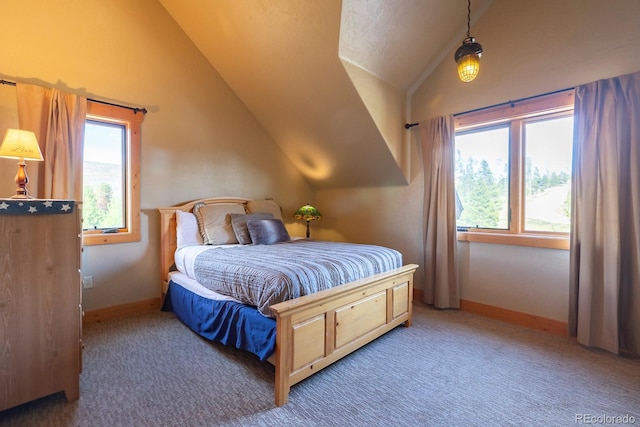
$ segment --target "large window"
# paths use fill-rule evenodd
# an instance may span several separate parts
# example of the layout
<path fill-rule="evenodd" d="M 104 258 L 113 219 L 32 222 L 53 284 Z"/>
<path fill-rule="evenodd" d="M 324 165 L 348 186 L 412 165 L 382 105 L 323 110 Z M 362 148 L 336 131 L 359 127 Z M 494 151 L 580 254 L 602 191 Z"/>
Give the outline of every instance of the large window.
<path fill-rule="evenodd" d="M 126 108 L 89 101 L 85 129 L 83 148 L 83 244 L 88 245 L 136 241 L 140 241 L 139 208 L 139 184 L 140 126 L 144 114 Z"/>
<path fill-rule="evenodd" d="M 568 248 L 568 234 L 570 230 L 570 200 L 573 130 L 573 92 L 568 91 L 519 102 L 508 107 L 497 107 L 461 115 L 456 118 L 456 168 L 455 173 L 457 226 L 461 240 L 560 248 Z"/>

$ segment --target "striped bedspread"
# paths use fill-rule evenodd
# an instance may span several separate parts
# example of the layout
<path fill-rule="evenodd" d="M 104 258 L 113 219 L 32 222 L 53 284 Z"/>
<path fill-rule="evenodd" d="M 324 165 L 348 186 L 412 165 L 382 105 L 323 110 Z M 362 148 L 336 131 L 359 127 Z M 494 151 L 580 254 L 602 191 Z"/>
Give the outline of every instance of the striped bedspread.
<path fill-rule="evenodd" d="M 196 278 L 198 282 L 207 288 L 220 293 L 231 296 L 246 304 L 256 306 L 263 315 L 271 317 L 270 305 L 287 300 L 296 298 L 347 283 L 402 266 L 402 256 L 398 251 L 380 246 L 346 243 L 305 240 L 300 239 L 271 245 L 239 245 L 233 248 L 212 248 L 197 255 L 194 264 Z"/>

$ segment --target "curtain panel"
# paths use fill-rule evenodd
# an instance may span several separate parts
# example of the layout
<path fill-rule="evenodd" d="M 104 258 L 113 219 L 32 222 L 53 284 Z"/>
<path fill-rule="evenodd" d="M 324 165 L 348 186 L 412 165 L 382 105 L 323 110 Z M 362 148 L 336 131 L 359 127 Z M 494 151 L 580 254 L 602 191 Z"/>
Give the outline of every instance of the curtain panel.
<path fill-rule="evenodd" d="M 454 117 L 450 116 L 436 118 L 420 123 L 419 128 L 420 146 L 423 160 L 424 180 L 423 233 L 425 258 L 424 262 L 425 278 L 424 302 L 439 308 L 460 308 L 460 299 L 457 260 L 456 214 L 455 193 L 455 130 Z"/>
<path fill-rule="evenodd" d="M 82 186 L 83 141 L 87 104 L 86 97 L 66 93 L 57 89 L 51 89 L 29 84 L 16 83 L 16 88 L 18 107 L 19 128 L 33 131 L 38 139 L 44 159 L 42 167 L 38 169 L 37 197 L 44 198 L 82 200 L 83 195 Z"/>
<path fill-rule="evenodd" d="M 616 354 L 625 353 L 640 355 L 640 72 L 583 85 L 576 88 L 575 105 L 572 193 L 572 223 L 571 236 L 569 333 L 585 346 L 600 348 Z"/>

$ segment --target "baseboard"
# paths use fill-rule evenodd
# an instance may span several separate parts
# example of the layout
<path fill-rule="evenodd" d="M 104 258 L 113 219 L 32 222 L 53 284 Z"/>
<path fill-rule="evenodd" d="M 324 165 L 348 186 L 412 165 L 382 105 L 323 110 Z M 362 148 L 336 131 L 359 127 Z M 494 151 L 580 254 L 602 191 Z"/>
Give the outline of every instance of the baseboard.
<path fill-rule="evenodd" d="M 555 335 L 564 336 L 568 336 L 567 323 L 555 320 L 502 308 L 466 300 L 460 300 L 460 310 L 529 328 L 544 331 Z M 104 321 L 109 319 L 144 313 L 159 310 L 161 305 L 161 298 L 154 298 L 152 299 L 94 310 L 86 312 L 83 318 L 83 325 Z M 414 301 L 423 302 L 423 291 L 419 289 L 414 289 Z"/>
<path fill-rule="evenodd" d="M 547 332 L 556 335 L 568 337 L 568 323 L 538 316 L 497 307 L 483 304 L 471 301 L 461 300 L 461 310 L 514 324 L 528 328 Z"/>
<path fill-rule="evenodd" d="M 161 297 L 115 306 L 89 311 L 85 312 L 83 319 L 83 325 L 104 321 L 110 319 L 145 313 L 160 310 L 161 302 Z"/>
<path fill-rule="evenodd" d="M 568 323 L 516 311 L 466 300 L 460 300 L 460 310 L 468 312 L 528 328 L 542 331 L 561 336 L 568 336 Z M 414 289 L 414 301 L 423 301 L 423 291 L 419 289 Z"/>

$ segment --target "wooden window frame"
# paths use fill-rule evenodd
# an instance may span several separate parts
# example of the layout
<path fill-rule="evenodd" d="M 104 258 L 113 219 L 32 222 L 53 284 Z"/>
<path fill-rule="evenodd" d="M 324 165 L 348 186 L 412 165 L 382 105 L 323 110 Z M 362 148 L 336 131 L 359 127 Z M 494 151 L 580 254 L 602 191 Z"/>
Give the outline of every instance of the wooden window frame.
<path fill-rule="evenodd" d="M 484 128 L 493 125 L 510 123 L 510 158 L 509 175 L 510 179 L 509 198 L 509 206 L 511 213 L 511 218 L 508 229 L 504 230 L 470 228 L 465 231 L 458 231 L 457 236 L 459 241 L 525 246 L 568 250 L 570 241 L 569 233 L 545 232 L 532 232 L 524 230 L 524 172 L 525 160 L 523 156 L 523 126 L 525 122 L 542 116 L 549 117 L 566 115 L 568 111 L 573 111 L 575 90 L 567 90 L 498 106 L 462 114 L 455 117 L 455 132 Z"/>
<path fill-rule="evenodd" d="M 86 120 L 93 120 L 108 123 L 112 123 L 125 126 L 126 130 L 126 160 L 125 213 L 125 228 L 119 229 L 114 233 L 101 233 L 103 231 L 83 230 L 82 239 L 83 245 L 89 246 L 94 245 L 134 242 L 141 241 L 140 226 L 140 163 L 141 141 L 141 125 L 144 118 L 144 114 L 128 108 L 91 101 L 87 101 L 87 111 Z"/>

